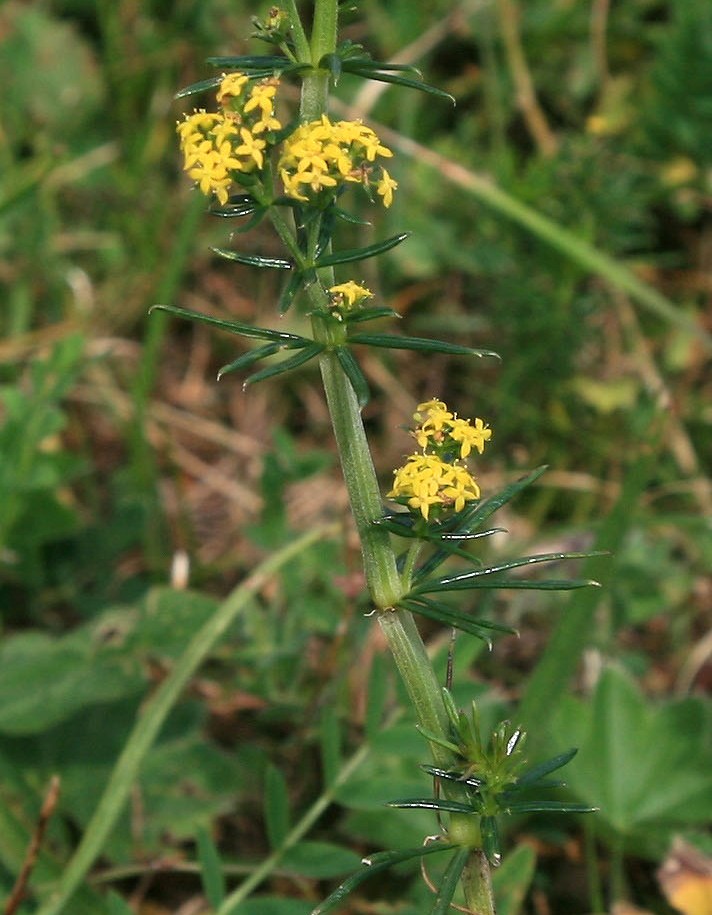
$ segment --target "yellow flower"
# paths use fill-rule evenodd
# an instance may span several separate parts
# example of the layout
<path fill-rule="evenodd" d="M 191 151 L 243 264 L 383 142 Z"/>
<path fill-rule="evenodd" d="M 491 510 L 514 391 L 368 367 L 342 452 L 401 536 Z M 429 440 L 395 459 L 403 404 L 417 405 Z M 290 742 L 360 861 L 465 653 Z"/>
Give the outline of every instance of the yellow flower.
<path fill-rule="evenodd" d="M 473 447 L 482 455 L 485 444 L 492 437 L 492 430 L 487 427 L 480 418 L 476 418 L 474 427 L 469 420 L 454 419 L 450 425 L 449 434 L 450 438 L 461 444 L 460 457 L 465 458 L 469 455 Z"/>
<path fill-rule="evenodd" d="M 199 162 L 188 170 L 189 176 L 197 182 L 203 194 L 208 195 L 212 192 L 216 194 L 220 203 L 224 205 L 228 199 L 228 189 L 232 182 L 227 170 L 226 161 L 218 152 L 213 150 L 202 156 Z"/>
<path fill-rule="evenodd" d="M 233 98 L 239 98 L 242 94 L 244 87 L 249 83 L 249 77 L 242 73 L 237 72 L 230 74 L 224 74 L 217 93 L 216 98 L 219 105 L 224 106 L 229 105 Z"/>
<path fill-rule="evenodd" d="M 263 151 L 266 145 L 265 141 L 254 137 L 250 131 L 245 127 L 241 127 L 239 131 L 242 142 L 235 150 L 236 155 L 248 157 L 248 162 L 240 168 L 244 171 L 249 171 L 250 159 L 256 164 L 259 169 L 263 169 L 264 161 Z"/>
<path fill-rule="evenodd" d="M 387 170 L 383 167 L 381 180 L 377 182 L 376 187 L 377 192 L 383 199 L 383 205 L 387 208 L 391 206 L 393 199 L 393 191 L 398 188 L 398 183 L 393 179 L 390 176 Z"/>

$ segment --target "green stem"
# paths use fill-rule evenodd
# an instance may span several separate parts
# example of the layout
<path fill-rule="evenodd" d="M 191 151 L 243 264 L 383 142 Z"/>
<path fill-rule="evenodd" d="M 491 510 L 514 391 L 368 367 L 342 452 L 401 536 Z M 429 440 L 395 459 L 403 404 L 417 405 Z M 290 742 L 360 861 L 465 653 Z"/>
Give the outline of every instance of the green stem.
<path fill-rule="evenodd" d="M 285 0 L 284 4 L 285 8 L 289 15 L 292 28 L 292 37 L 294 42 L 297 58 L 300 62 L 307 63 L 310 61 L 310 52 L 309 43 L 301 21 L 295 0 Z"/>
<path fill-rule="evenodd" d="M 192 639 L 166 679 L 142 708 L 135 725 L 113 770 L 96 809 L 80 843 L 63 873 L 55 892 L 40 908 L 35 915 L 58 915 L 77 890 L 86 874 L 100 853 L 125 804 L 145 756 L 155 741 L 169 713 L 179 698 L 190 678 L 216 642 L 222 636 L 252 598 L 283 565 L 333 530 L 328 527 L 321 527 L 300 538 L 271 556 L 257 567 L 247 580 L 234 590 Z"/>
<path fill-rule="evenodd" d="M 328 308 L 328 297 L 325 286 L 333 282 L 333 274 L 322 276 L 306 290 L 313 311 L 312 324 L 315 339 L 329 346 L 320 359 L 320 369 L 352 510 L 360 537 L 366 578 L 373 601 L 380 612 L 379 621 L 422 728 L 444 739 L 449 738 L 449 724 L 440 685 L 412 616 L 406 611 L 392 609 L 405 592 L 397 567 L 389 535 L 372 524 L 382 513 L 381 495 L 356 396 L 332 348 L 345 342 L 345 329 L 318 316 Z M 494 915 L 489 867 L 481 847 L 481 837 L 477 818 L 458 815 L 450 818 L 449 835 L 451 840 L 474 850 L 462 878 L 467 904 L 480 915 Z M 316 0 L 311 41 L 312 62 L 315 67 L 324 55 L 336 50 L 337 0 Z M 329 84 L 328 73 L 315 70 L 304 78 L 301 101 L 301 119 L 307 121 L 318 119 L 326 110 Z M 452 763 L 450 751 L 431 743 L 435 763 L 446 767 Z"/>
<path fill-rule="evenodd" d="M 495 905 L 489 863 L 485 854 L 481 849 L 475 849 L 471 853 L 462 875 L 461 883 L 469 910 L 477 915 L 495 915 Z"/>

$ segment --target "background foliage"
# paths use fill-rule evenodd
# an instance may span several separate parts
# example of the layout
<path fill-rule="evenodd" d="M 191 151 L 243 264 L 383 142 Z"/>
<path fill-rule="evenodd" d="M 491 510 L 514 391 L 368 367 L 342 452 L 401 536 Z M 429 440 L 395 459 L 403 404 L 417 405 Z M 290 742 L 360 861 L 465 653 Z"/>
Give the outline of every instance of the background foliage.
<path fill-rule="evenodd" d="M 366 852 L 415 844 L 435 826 L 425 812 L 383 810 L 383 801 L 427 791 L 425 743 L 398 713 L 398 689 L 363 602 L 358 554 L 334 457 L 326 410 L 314 368 L 243 391 L 236 376 L 215 385 L 216 368 L 235 357 L 235 339 L 145 314 L 156 301 L 276 327 L 277 279 L 212 257 L 229 233 L 180 174 L 174 133 L 176 89 L 205 76 L 204 57 L 261 48 L 243 39 L 258 8 L 234 2 L 8 1 L 0 9 L 0 287 L 0 626 L 0 889 L 11 889 L 50 776 L 60 773 L 63 791 L 32 886 L 45 893 L 75 845 L 144 698 L 164 679 L 190 636 L 263 555 L 325 519 L 343 521 L 343 535 L 312 547 L 260 592 L 205 662 L 147 757 L 133 798 L 75 912 L 180 911 L 204 892 L 213 906 L 283 840 L 314 799 L 335 797 L 308 836 L 283 855 L 241 913 L 306 913 Z M 509 714 L 529 729 L 533 759 L 563 745 L 582 747 L 569 776 L 571 794 L 602 809 L 587 821 L 517 820 L 506 841 L 513 855 L 500 882 L 503 912 L 585 913 L 627 897 L 657 913 L 669 912 L 653 873 L 677 835 L 703 847 L 710 814 L 709 706 L 712 537 L 709 340 L 688 331 L 692 319 L 712 333 L 709 316 L 712 167 L 712 8 L 695 0 L 572 3 L 529 0 L 518 13 L 509 3 L 362 2 L 344 30 L 382 60 L 398 55 L 457 98 L 456 109 L 416 94 L 342 77 L 333 107 L 387 126 L 400 193 L 375 227 L 345 227 L 345 248 L 409 229 L 413 236 L 384 259 L 362 263 L 363 280 L 407 319 L 408 330 L 500 351 L 501 365 L 401 352 L 383 359 L 364 353 L 364 368 L 375 396 L 366 413 L 384 486 L 410 444 L 402 428 L 417 401 L 440 395 L 462 415 L 484 415 L 496 432 L 479 480 L 485 493 L 544 462 L 552 468 L 507 511 L 508 538 L 492 538 L 492 555 L 611 546 L 614 557 L 587 573 L 606 581 L 604 592 L 564 598 L 513 592 L 482 609 L 522 633 L 499 640 L 491 654 L 459 638 L 455 694 L 465 704 L 476 694 L 486 720 Z M 464 186 L 464 173 L 487 181 L 628 268 L 673 303 L 663 316 Z M 430 892 L 405 868 L 363 897 L 418 913 Z M 240 241 L 256 253 L 280 254 L 276 239 L 263 226 Z M 366 735 L 368 752 L 341 783 L 338 774 Z M 448 636 L 433 627 L 431 645 L 443 664 Z M 182 556 L 190 561 L 190 590 L 180 590 Z M 528 76 L 537 94 L 517 104 Z M 290 314 L 289 328 L 299 334 L 303 318 Z"/>

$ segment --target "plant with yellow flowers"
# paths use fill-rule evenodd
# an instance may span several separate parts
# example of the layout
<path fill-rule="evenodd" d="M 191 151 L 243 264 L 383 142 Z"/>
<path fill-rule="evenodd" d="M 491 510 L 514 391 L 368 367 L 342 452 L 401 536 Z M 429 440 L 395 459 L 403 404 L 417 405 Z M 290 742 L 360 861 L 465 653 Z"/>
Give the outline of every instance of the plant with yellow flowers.
<path fill-rule="evenodd" d="M 507 574 L 512 570 L 585 554 L 541 554 L 485 566 L 473 560 L 469 546 L 500 529 L 486 526 L 493 514 L 541 474 L 542 468 L 485 499 L 468 462 L 482 454 L 493 433 L 483 418 L 464 419 L 436 397 L 416 407 L 412 435 L 417 447 L 395 471 L 385 510 L 360 413 L 370 394 L 354 351 L 354 345 L 480 357 L 495 354 L 448 342 L 360 329 L 366 323 L 395 316 L 389 306 L 372 304 L 373 293 L 352 277 L 337 278 L 335 271 L 386 252 L 408 238 L 404 232 L 359 249 L 339 249 L 336 243 L 340 221 L 358 221 L 348 210 L 349 193 L 355 188 L 389 208 L 399 187 L 388 168 L 394 155 L 371 128 L 357 120 L 332 121 L 327 111 L 328 87 L 344 72 L 423 91 L 443 100 L 449 96 L 424 82 L 412 68 L 372 60 L 357 44 L 337 42 L 337 0 L 316 0 L 309 36 L 292 0 L 256 23 L 258 36 L 274 45 L 275 53 L 263 56 L 211 58 L 220 74 L 181 91 L 179 98 L 213 91 L 215 110 L 197 109 L 176 126 L 187 175 L 211 201 L 210 213 L 236 220 L 242 232 L 267 218 L 285 246 L 284 257 L 266 257 L 230 248 L 214 249 L 218 255 L 242 264 L 283 271 L 287 277 L 276 310 L 281 316 L 293 307 L 303 309 L 311 320 L 311 336 L 204 315 L 171 305 L 155 307 L 260 342 L 221 368 L 219 376 L 248 370 L 245 387 L 289 371 L 317 359 L 362 550 L 371 603 L 407 689 L 432 758 L 427 768 L 441 787 L 436 797 L 395 800 L 395 806 L 435 808 L 443 818 L 442 833 L 427 845 L 374 855 L 314 911 L 326 913 L 364 879 L 398 862 L 438 852 L 450 856 L 433 912 L 446 912 L 459 884 L 468 912 L 495 915 L 489 867 L 501 861 L 497 821 L 502 814 L 534 810 L 581 810 L 576 806 L 537 797 L 536 790 L 555 784 L 545 778 L 570 760 L 573 750 L 529 768 L 522 753 L 526 735 L 503 722 L 489 738 L 480 733 L 476 707 L 466 716 L 438 682 L 413 618 L 414 613 L 492 643 L 493 635 L 511 628 L 476 616 L 466 604 L 448 602 L 448 594 L 498 588 L 568 589 L 591 585 L 587 580 L 531 579 Z M 280 89 L 290 79 L 302 80 L 299 114 L 285 119 Z M 440 566 L 451 559 L 461 563 L 455 571 L 439 575 Z M 281 354 L 281 358 L 253 371 L 259 362 Z"/>

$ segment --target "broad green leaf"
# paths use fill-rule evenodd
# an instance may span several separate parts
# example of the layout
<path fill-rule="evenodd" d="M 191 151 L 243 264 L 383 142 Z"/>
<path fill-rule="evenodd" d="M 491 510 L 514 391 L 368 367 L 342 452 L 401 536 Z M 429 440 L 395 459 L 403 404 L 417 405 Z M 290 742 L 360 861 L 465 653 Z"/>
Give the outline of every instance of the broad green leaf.
<path fill-rule="evenodd" d="M 149 313 L 159 310 L 164 311 L 182 318 L 210 325 L 233 334 L 250 338 L 278 341 L 289 347 L 306 347 L 314 342 L 309 339 L 295 334 L 258 327 L 241 322 L 217 318 L 176 306 L 157 304 L 150 309 Z"/>
<path fill-rule="evenodd" d="M 265 771 L 264 802 L 265 826 L 271 850 L 277 849 L 282 845 L 289 830 L 289 803 L 287 786 L 285 778 L 279 769 L 270 763 Z"/>
<path fill-rule="evenodd" d="M 712 728 L 709 711 L 704 702 L 694 697 L 662 704 L 647 700 L 628 675 L 612 665 L 601 676 L 591 704 L 569 698 L 562 705 L 554 721 L 555 737 L 563 736 L 579 745 L 579 752 L 566 771 L 567 785 L 580 801 L 601 809 L 596 816 L 622 838 L 645 834 L 648 841 L 658 832 L 661 842 L 665 842 L 673 830 L 685 824 L 708 822 L 712 817 L 712 759 L 710 735 Z"/>
<path fill-rule="evenodd" d="M 395 247 L 409 237 L 410 233 L 404 232 L 387 239 L 359 249 L 349 249 L 326 255 L 315 260 L 314 266 L 318 268 L 326 267 L 363 260 L 383 253 Z"/>
<path fill-rule="evenodd" d="M 399 349 L 455 355 L 466 355 L 482 357 L 491 356 L 499 359 L 499 355 L 491 351 L 477 349 L 457 344 L 425 338 L 412 337 L 384 334 L 357 333 L 349 335 L 349 342 L 365 345 L 391 349 Z"/>
<path fill-rule="evenodd" d="M 232 362 L 227 364 L 219 369 L 217 376 L 218 382 L 226 374 L 246 368 L 266 357 L 274 354 L 284 348 L 282 343 L 270 343 L 256 348 L 243 354 Z"/>
<path fill-rule="evenodd" d="M 78 631 L 62 638 L 53 638 L 36 632 L 16 635 L 7 639 L 0 650 L 0 732 L 17 735 L 37 734 L 64 720 L 86 706 L 135 695 L 145 688 L 146 676 L 140 660 L 110 645 L 102 646 L 87 626 Z"/>
<path fill-rule="evenodd" d="M 216 254 L 226 259 L 245 265 L 255 267 L 288 270 L 292 269 L 292 264 L 289 260 L 282 258 L 257 255 L 244 254 L 230 249 L 211 247 L 211 250 Z"/>
<path fill-rule="evenodd" d="M 349 380 L 355 393 L 359 408 L 361 409 L 368 403 L 369 397 L 369 390 L 367 381 L 357 361 L 348 348 L 344 347 L 336 347 L 334 350 L 336 357 Z"/>
<path fill-rule="evenodd" d="M 341 755 L 341 734 L 338 716 L 333 705 L 326 705 L 322 713 L 320 724 L 320 744 L 323 780 L 324 784 L 327 788 L 332 785 L 338 774 L 342 764 Z"/>
<path fill-rule="evenodd" d="M 386 703 L 387 684 L 383 656 L 379 654 L 375 654 L 372 661 L 368 682 L 367 701 L 364 726 L 366 740 L 371 741 L 380 729 L 383 720 Z"/>
<path fill-rule="evenodd" d="M 497 915 L 520 915 L 525 898 L 535 874 L 536 862 L 536 853 L 530 844 L 521 844 L 512 851 L 507 853 L 502 864 L 493 874 L 493 884 L 497 906 Z"/>
<path fill-rule="evenodd" d="M 449 850 L 455 847 L 444 843 L 434 843 L 428 846 L 421 846 L 401 851 L 383 852 L 372 855 L 364 859 L 364 867 L 345 881 L 325 900 L 313 909 L 312 915 L 322 915 L 333 910 L 336 905 L 365 881 L 397 864 L 436 853 Z"/>
<path fill-rule="evenodd" d="M 197 831 L 196 839 L 197 843 L 198 861 L 200 868 L 201 880 L 206 898 L 213 909 L 218 909 L 225 898 L 226 888 L 222 865 L 216 845 L 207 829 L 202 828 Z"/>
<path fill-rule="evenodd" d="M 280 860 L 280 868 L 311 879 L 326 879 L 340 876 L 360 866 L 360 857 L 352 851 L 327 842 L 302 841 L 286 851 Z"/>
<path fill-rule="evenodd" d="M 106 897 L 107 915 L 134 915 L 134 911 L 120 894 L 113 890 L 110 890 Z"/>
<path fill-rule="evenodd" d="M 240 902 L 236 907 L 224 908 L 220 910 L 220 915 L 311 915 L 313 903 L 294 898 L 282 896 L 255 896 Z"/>
<path fill-rule="evenodd" d="M 300 350 L 295 356 L 285 359 L 277 364 L 254 374 L 248 377 L 243 384 L 243 387 L 265 380 L 295 369 L 321 353 L 324 349 L 323 344 L 312 343 Z"/>

